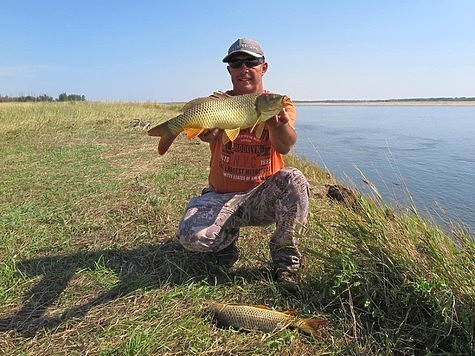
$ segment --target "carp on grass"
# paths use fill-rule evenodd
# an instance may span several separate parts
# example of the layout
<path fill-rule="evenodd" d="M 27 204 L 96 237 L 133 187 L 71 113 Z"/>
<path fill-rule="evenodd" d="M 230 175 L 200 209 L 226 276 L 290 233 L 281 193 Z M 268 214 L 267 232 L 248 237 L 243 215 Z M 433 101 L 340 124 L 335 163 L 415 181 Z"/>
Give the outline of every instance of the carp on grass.
<path fill-rule="evenodd" d="M 227 327 L 233 327 L 245 330 L 254 330 L 261 331 L 266 333 L 275 332 L 291 327 L 295 328 L 307 334 L 319 337 L 322 329 L 329 326 L 329 322 L 325 320 L 313 318 L 305 318 L 296 316 L 296 311 L 279 312 L 272 310 L 265 306 L 252 306 L 236 304 L 228 304 L 212 302 L 207 307 L 206 312 L 210 317 L 218 326 Z"/>
<path fill-rule="evenodd" d="M 290 105 L 291 101 L 287 96 L 276 94 L 262 94 L 256 93 L 233 96 L 218 91 L 209 97 L 194 99 L 183 106 L 183 113 L 150 129 L 148 135 L 161 137 L 159 142 L 158 149 L 159 154 L 163 156 L 180 132 L 185 131 L 189 139 L 195 137 L 207 129 L 221 129 L 225 131 L 222 137 L 223 142 L 234 141 L 241 129 L 250 128 L 253 130 L 257 127 L 256 136 L 261 137 L 266 121 L 280 112 L 285 105 Z"/>

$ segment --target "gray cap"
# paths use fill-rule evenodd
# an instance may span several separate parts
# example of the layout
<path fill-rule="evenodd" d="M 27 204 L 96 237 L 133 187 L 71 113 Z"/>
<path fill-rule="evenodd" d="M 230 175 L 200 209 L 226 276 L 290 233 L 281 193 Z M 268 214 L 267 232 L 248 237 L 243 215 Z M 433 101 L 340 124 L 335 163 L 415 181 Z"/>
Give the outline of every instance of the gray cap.
<path fill-rule="evenodd" d="M 264 54 L 258 42 L 254 40 L 246 38 L 236 40 L 230 47 L 227 56 L 224 57 L 222 61 L 225 62 L 229 62 L 232 56 L 237 53 L 245 53 L 257 58 L 263 57 Z"/>

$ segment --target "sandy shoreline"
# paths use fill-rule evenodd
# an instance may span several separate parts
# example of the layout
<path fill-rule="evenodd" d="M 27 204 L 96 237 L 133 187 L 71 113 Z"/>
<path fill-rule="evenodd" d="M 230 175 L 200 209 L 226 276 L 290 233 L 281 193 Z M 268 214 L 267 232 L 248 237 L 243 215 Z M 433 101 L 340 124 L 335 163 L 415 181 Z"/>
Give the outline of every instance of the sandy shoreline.
<path fill-rule="evenodd" d="M 381 102 L 377 101 L 345 102 L 346 101 L 338 102 L 339 101 L 331 102 L 321 102 L 317 101 L 313 102 L 293 102 L 298 106 L 475 106 L 475 100 L 473 101 L 389 101 Z"/>

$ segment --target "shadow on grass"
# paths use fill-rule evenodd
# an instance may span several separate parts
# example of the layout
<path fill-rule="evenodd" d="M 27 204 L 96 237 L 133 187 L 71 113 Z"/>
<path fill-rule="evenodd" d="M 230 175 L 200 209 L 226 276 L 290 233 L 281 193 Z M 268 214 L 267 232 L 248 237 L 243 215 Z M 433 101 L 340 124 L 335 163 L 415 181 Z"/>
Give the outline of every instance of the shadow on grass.
<path fill-rule="evenodd" d="M 224 284 L 232 281 L 233 275 L 222 269 L 210 255 L 204 258 L 204 254 L 188 252 L 175 240 L 171 240 L 159 245 L 144 245 L 132 250 L 116 249 L 109 249 L 97 251 L 80 251 L 73 254 L 41 257 L 23 261 L 17 264 L 17 268 L 20 273 L 28 278 L 34 278 L 41 275 L 41 280 L 25 293 L 23 306 L 10 317 L 0 319 L 0 332 L 16 331 L 27 337 L 33 336 L 42 329 L 55 329 L 66 320 L 83 316 L 93 307 L 110 301 L 137 290 L 144 290 L 161 288 L 165 286 L 177 286 L 196 281 L 208 281 L 212 284 Z M 74 277 L 78 272 L 86 270 L 96 271 L 101 269 L 111 271 L 117 276 L 118 280 L 113 287 L 106 291 L 95 295 L 79 305 L 68 308 L 60 312 L 51 313 L 49 308 L 55 305 Z M 253 280 L 259 278 L 259 271 L 240 270 L 234 274 L 245 280 Z"/>

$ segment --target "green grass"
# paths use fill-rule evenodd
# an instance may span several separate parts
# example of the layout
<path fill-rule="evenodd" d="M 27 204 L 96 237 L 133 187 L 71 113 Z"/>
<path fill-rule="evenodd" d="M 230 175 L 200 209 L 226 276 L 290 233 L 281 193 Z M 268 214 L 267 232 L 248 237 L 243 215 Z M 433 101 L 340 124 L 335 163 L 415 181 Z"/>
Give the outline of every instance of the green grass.
<path fill-rule="evenodd" d="M 175 231 L 186 203 L 207 184 L 208 150 L 206 145 L 180 137 L 162 158 L 156 154 L 157 140 L 130 124 L 135 118 L 157 123 L 174 115 L 178 107 L 147 103 L 6 103 L 0 105 L 0 354 L 98 354 L 102 355 L 169 354 L 309 355 L 322 354 L 468 354 L 474 351 L 475 319 L 475 246 L 473 237 L 455 226 L 451 236 L 410 210 L 396 212 L 369 197 L 359 195 L 354 210 L 327 199 L 325 184 L 337 183 L 330 174 L 301 157 L 287 156 L 287 164 L 302 169 L 312 184 L 310 223 L 300 239 L 305 259 L 302 293 L 295 296 L 286 295 L 273 283 L 267 243 L 273 228 L 245 228 L 238 243 L 243 255 L 232 270 L 223 270 L 201 254 L 184 251 L 175 240 Z M 220 329 L 203 317 L 202 310 L 209 300 L 269 305 L 279 310 L 298 309 L 305 316 L 315 315 L 330 320 L 331 326 L 319 340 L 290 329 L 271 335 Z"/>

